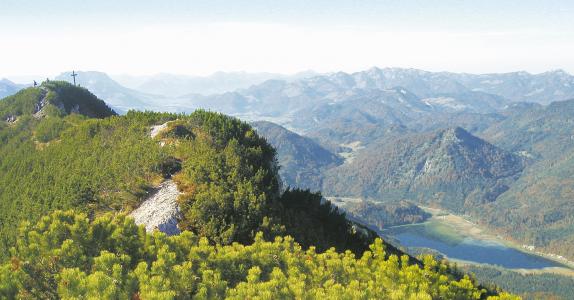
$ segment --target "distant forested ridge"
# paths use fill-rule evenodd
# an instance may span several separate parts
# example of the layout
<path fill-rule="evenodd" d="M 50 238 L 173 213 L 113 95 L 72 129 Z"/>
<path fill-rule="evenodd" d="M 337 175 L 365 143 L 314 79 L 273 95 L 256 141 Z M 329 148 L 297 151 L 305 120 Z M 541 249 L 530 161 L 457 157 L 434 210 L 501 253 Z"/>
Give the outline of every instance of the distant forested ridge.
<path fill-rule="evenodd" d="M 566 300 L 572 298 L 572 288 L 574 285 L 574 277 L 567 275 L 562 275 L 549 273 L 537 274 L 523 274 L 510 270 L 506 270 L 494 267 L 484 266 L 469 266 L 461 268 L 466 272 L 473 273 L 477 281 L 487 286 L 498 286 L 506 290 L 521 296 L 525 300 L 544 299 L 562 299 Z"/>
<path fill-rule="evenodd" d="M 321 173 L 330 168 L 334 167 L 343 163 L 343 159 L 309 138 L 299 135 L 271 122 L 260 121 L 251 123 L 257 131 L 259 135 L 265 137 L 268 142 L 276 148 L 278 161 L 281 167 L 279 173 L 286 185 L 301 188 L 308 188 L 312 190 L 317 191 L 321 189 Z"/>
<path fill-rule="evenodd" d="M 542 251 L 561 255 L 574 260 L 574 205 L 572 205 L 574 197 L 574 139 L 574 99 L 572 100 L 555 102 L 545 107 L 536 106 L 516 107 L 505 120 L 492 126 L 481 134 L 485 138 L 499 144 L 505 149 L 518 153 L 529 160 L 529 165 L 515 183 L 494 202 L 484 208 L 474 212 L 485 223 L 509 235 L 525 244 L 532 245 Z"/>
<path fill-rule="evenodd" d="M 423 222 L 432 216 L 419 207 L 411 203 L 404 202 L 394 203 L 384 203 L 368 201 L 359 201 L 361 202 L 351 203 L 344 205 L 344 210 L 348 216 L 371 226 L 373 226 L 379 230 L 383 230 L 393 226 L 417 223 Z"/>

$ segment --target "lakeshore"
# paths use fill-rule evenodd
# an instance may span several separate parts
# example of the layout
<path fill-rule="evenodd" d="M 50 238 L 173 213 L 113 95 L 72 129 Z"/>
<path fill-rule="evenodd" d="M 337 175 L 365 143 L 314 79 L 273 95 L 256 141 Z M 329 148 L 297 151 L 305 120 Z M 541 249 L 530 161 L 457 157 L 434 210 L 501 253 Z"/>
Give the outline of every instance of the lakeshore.
<path fill-rule="evenodd" d="M 387 235 L 396 240 L 403 246 L 409 248 L 428 248 L 436 250 L 451 261 L 461 265 L 471 264 L 478 265 L 484 264 L 500 266 L 524 274 L 530 274 L 551 273 L 574 276 L 574 263 L 562 259 L 558 259 L 556 255 L 543 254 L 508 240 L 499 235 L 493 234 L 462 216 L 456 215 L 440 209 L 420 206 L 426 211 L 432 214 L 432 217 L 423 223 L 398 226 L 391 227 L 381 233 Z"/>

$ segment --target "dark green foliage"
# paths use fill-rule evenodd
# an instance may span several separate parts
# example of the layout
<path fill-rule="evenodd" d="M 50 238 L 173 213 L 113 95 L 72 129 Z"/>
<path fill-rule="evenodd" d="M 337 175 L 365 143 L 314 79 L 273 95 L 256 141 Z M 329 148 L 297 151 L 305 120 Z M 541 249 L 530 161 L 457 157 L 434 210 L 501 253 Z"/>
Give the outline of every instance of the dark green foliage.
<path fill-rule="evenodd" d="M 46 89 L 54 95 L 52 100 L 62 103 L 66 113 L 70 113 L 75 112 L 89 117 L 100 118 L 108 117 L 116 114 L 113 110 L 109 108 L 103 100 L 99 99 L 89 92 L 87 89 L 74 86 L 67 82 L 63 81 L 51 81 L 49 82 L 44 82 L 40 87 Z"/>
<path fill-rule="evenodd" d="M 543 299 L 571 299 L 574 285 L 574 277 L 549 273 L 539 274 L 522 274 L 513 271 L 484 266 L 470 266 L 463 268 L 463 271 L 473 273 L 477 281 L 486 286 L 493 288 L 497 286 L 505 290 L 521 296 L 526 300 Z"/>
<path fill-rule="evenodd" d="M 273 149 L 254 133 L 246 123 L 221 115 L 198 110 L 190 116 L 132 112 L 123 117 L 114 117 L 102 120 L 87 119 L 73 115 L 63 118 L 47 116 L 38 120 L 25 115 L 12 125 L 3 128 L 0 137 L 4 142 L 1 148 L 0 175 L 0 231 L 2 235 L 2 248 L 6 249 L 14 240 L 13 224 L 25 219 L 32 220 L 50 210 L 72 208 L 90 212 L 132 210 L 158 180 L 181 170 L 177 177 L 185 194 L 181 201 L 183 216 L 182 225 L 217 242 L 250 241 L 261 224 L 270 203 L 279 196 Z M 159 142 L 148 137 L 151 125 L 176 119 L 200 136 L 196 139 L 189 139 L 195 135 L 187 135 L 185 140 L 164 138 L 170 144 L 162 148 Z M 47 146 L 37 143 L 51 141 Z"/>
<path fill-rule="evenodd" d="M 274 149 L 255 133 L 250 126 L 236 119 L 219 114 L 197 111 L 189 116 L 143 112 L 131 112 L 122 117 L 114 117 L 101 120 L 91 119 L 75 114 L 63 117 L 49 116 L 38 119 L 25 115 L 13 124 L 2 127 L 0 138 L 6 142 L 0 148 L 0 170 L 5 170 L 0 177 L 0 215 L 3 249 L 7 249 L 15 240 L 13 224 L 25 219 L 33 220 L 50 210 L 73 208 L 95 214 L 105 211 L 129 211 L 139 204 L 148 191 L 163 178 L 173 175 L 183 193 L 179 200 L 183 217 L 179 226 L 209 239 L 213 243 L 229 244 L 235 241 L 246 243 L 252 242 L 257 230 L 265 231 L 269 236 L 292 231 L 304 231 L 297 228 L 300 224 L 285 217 L 296 212 L 285 199 L 280 201 L 279 183 Z M 314 223 L 318 230 L 303 230 L 315 237 L 322 236 L 318 246 L 322 250 L 335 245 L 340 250 L 349 249 L 364 251 L 374 236 L 362 239 L 355 235 L 356 241 L 347 241 L 351 225 L 334 211 L 329 218 Z M 149 138 L 150 125 L 168 123 L 158 140 Z M 320 209 L 318 200 L 308 203 L 313 209 Z M 315 244 L 312 239 L 306 238 L 303 244 L 308 247 Z M 283 204 L 289 207 L 289 213 L 283 214 L 281 210 Z M 305 201 L 308 194 L 303 192 L 298 195 Z M 306 218 L 323 217 L 310 213 Z M 314 199 L 320 199 L 320 195 L 313 195 Z M 341 228 L 343 233 L 336 233 Z"/>
<path fill-rule="evenodd" d="M 195 137 L 191 130 L 185 125 L 186 122 L 181 120 L 178 120 L 170 122 L 166 129 L 161 132 L 161 137 L 165 138 L 184 139 L 191 139 Z"/>
<path fill-rule="evenodd" d="M 25 114 L 31 114 L 35 113 L 37 103 L 41 100 L 43 92 L 39 87 L 37 88 L 30 88 L 24 89 L 13 95 L 5 98 L 0 101 L 0 120 L 3 121 L 7 119 L 7 117 L 11 115 L 18 116 Z"/>
<path fill-rule="evenodd" d="M 164 161 L 160 163 L 160 166 L 161 172 L 164 178 L 169 178 L 174 174 L 182 170 L 182 161 L 174 157 L 167 157 Z"/>
<path fill-rule="evenodd" d="M 286 234 L 293 236 L 303 247 L 315 246 L 319 251 L 323 251 L 331 247 L 335 247 L 338 251 L 343 251 L 347 249 L 351 250 L 355 253 L 359 254 L 366 250 L 368 245 L 376 235 L 366 229 L 355 226 L 349 221 L 345 217 L 344 213 L 339 212 L 338 208 L 328 201 L 323 199 L 320 193 L 312 193 L 307 190 L 294 189 L 285 191 L 280 200 L 281 206 L 278 215 L 279 218 L 286 229 Z"/>
<path fill-rule="evenodd" d="M 177 167 L 170 158 L 169 151 L 163 151 L 156 141 L 149 139 L 149 127 L 155 123 L 176 119 L 178 115 L 155 113 L 130 113 L 124 117 L 113 117 L 105 119 L 89 119 L 84 115 L 101 117 L 115 114 L 105 104 L 87 91 L 63 82 L 49 82 L 39 87 L 26 89 L 13 96 L 0 101 L 0 114 L 10 114 L 18 117 L 10 122 L 0 121 L 0 260 L 8 257 L 7 249 L 14 243 L 16 236 L 15 226 L 22 220 L 34 220 L 51 210 L 73 208 L 95 214 L 105 211 L 119 211 L 132 209 L 165 172 L 173 172 Z"/>
<path fill-rule="evenodd" d="M 34 135 L 37 141 L 44 143 L 46 143 L 55 139 L 58 139 L 62 131 L 68 127 L 68 123 L 59 117 L 53 117 L 49 116 L 42 120 L 36 125 Z"/>
<path fill-rule="evenodd" d="M 269 208 L 279 195 L 279 180 L 277 176 L 274 157 L 275 151 L 246 124 L 236 119 L 219 114 L 197 111 L 189 116 L 188 122 L 178 121 L 178 126 L 184 127 L 183 131 L 193 132 L 194 140 L 180 140 L 176 152 L 183 161 L 182 170 L 175 178 L 183 192 L 179 202 L 183 216 L 181 226 L 202 236 L 206 236 L 210 241 L 226 244 L 236 241 L 245 243 L 253 240 L 256 229 L 262 224 L 264 216 L 268 214 Z"/>

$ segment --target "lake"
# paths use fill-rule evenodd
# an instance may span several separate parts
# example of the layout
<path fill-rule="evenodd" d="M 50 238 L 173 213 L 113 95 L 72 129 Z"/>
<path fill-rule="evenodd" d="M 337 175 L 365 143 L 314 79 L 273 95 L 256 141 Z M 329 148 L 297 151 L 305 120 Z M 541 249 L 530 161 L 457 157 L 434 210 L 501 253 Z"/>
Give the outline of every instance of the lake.
<path fill-rule="evenodd" d="M 440 252 L 452 260 L 460 260 L 468 262 L 496 265 L 512 269 L 537 269 L 549 267 L 563 267 L 563 265 L 551 260 L 535 255 L 527 253 L 511 247 L 509 247 L 498 241 L 491 239 L 482 239 L 476 236 L 466 235 L 462 232 L 458 232 L 455 228 L 440 221 L 431 219 L 431 221 L 419 224 L 392 227 L 382 232 L 383 235 L 387 235 L 395 239 L 403 246 L 408 248 L 413 247 L 419 247 L 430 248 Z"/>

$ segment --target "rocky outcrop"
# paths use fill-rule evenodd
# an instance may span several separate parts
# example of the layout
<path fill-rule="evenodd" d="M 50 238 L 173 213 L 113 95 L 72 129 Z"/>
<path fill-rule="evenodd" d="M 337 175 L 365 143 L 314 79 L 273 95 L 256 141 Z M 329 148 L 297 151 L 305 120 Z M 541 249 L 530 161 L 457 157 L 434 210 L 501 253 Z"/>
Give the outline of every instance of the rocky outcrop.
<path fill-rule="evenodd" d="M 170 235 L 175 235 L 180 233 L 180 229 L 178 227 L 178 221 L 180 217 L 180 210 L 176 201 L 180 193 L 175 182 L 171 180 L 166 180 L 135 210 L 129 215 L 134 218 L 136 224 L 145 226 L 147 232 L 153 232 L 155 229 Z"/>
<path fill-rule="evenodd" d="M 39 101 L 35 104 L 33 116 L 38 119 L 44 117 L 45 113 L 43 109 L 49 102 L 47 98 L 47 96 L 48 92 L 46 88 L 40 88 L 41 92 L 41 97 Z"/>
<path fill-rule="evenodd" d="M 50 97 L 50 91 L 44 87 L 40 87 L 41 92 L 41 96 L 40 100 L 36 103 L 33 116 L 38 119 L 42 118 L 46 116 L 46 112 L 45 107 L 49 104 L 56 106 L 60 110 L 64 112 L 66 111 L 63 102 L 59 101 L 54 97 Z M 79 113 L 79 105 L 75 105 L 75 109 L 76 109 L 75 113 Z"/>
<path fill-rule="evenodd" d="M 166 122 L 166 123 L 160 125 L 156 125 L 151 127 L 150 136 L 152 138 L 156 137 L 158 134 L 167 128 L 167 124 L 170 122 Z"/>
<path fill-rule="evenodd" d="M 13 115 L 9 115 L 7 116 L 5 121 L 9 123 L 13 123 L 16 122 L 17 118 L 17 117 Z"/>

